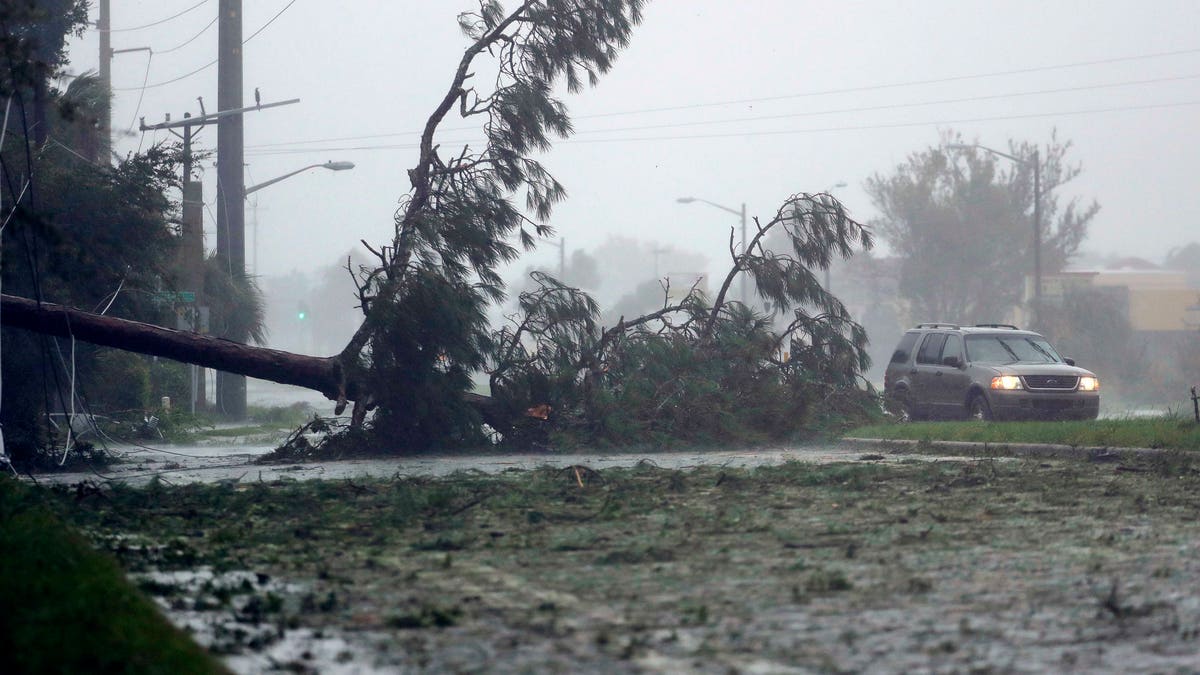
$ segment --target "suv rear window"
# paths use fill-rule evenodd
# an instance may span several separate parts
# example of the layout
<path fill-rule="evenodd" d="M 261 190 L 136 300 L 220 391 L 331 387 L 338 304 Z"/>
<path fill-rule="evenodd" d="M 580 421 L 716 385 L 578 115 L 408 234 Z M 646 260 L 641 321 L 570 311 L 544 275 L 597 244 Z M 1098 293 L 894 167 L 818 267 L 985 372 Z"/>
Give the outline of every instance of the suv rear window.
<path fill-rule="evenodd" d="M 908 361 L 911 355 L 912 350 L 915 345 L 919 333 L 905 333 L 891 358 L 891 363 L 904 363 Z"/>

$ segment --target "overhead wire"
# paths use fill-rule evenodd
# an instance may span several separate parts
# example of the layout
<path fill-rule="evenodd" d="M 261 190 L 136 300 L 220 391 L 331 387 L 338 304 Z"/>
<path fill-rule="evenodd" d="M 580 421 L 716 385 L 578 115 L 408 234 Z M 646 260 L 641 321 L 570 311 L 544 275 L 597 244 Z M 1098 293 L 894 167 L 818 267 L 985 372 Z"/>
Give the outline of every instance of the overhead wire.
<path fill-rule="evenodd" d="M 558 144 L 591 144 L 629 142 L 712 139 L 859 131 L 946 125 L 1065 116 L 1071 116 L 1185 107 L 1200 105 L 1200 100 L 1182 102 L 1063 111 L 907 122 L 854 125 L 800 129 L 761 131 L 746 131 L 706 134 L 587 139 L 583 138 L 571 138 L 560 140 Z M 417 149 L 420 145 L 416 143 L 400 144 L 348 146 L 315 148 L 278 149 L 247 152 L 248 155 L 260 156 L 337 152 Z M 443 142 L 467 144 L 484 142 L 482 138 L 474 139 L 448 140 Z"/>
<path fill-rule="evenodd" d="M 1083 61 L 973 74 L 850 87 L 829 89 L 766 97 L 749 98 L 624 111 L 618 111 L 577 116 L 577 119 L 648 113 L 763 102 L 877 90 L 948 83 L 976 79 L 982 79 L 1047 71 L 1159 58 L 1200 53 L 1200 48 Z"/>
<path fill-rule="evenodd" d="M 193 70 L 171 79 L 151 84 L 145 84 L 141 87 L 114 87 L 113 92 L 141 90 L 156 88 L 177 82 L 199 73 L 217 64 L 219 59 L 214 59 Z M 298 0 L 291 0 L 281 9 L 265 23 L 242 41 L 243 45 L 247 43 L 261 33 L 272 24 Z"/>
<path fill-rule="evenodd" d="M 152 60 L 154 55 L 153 51 L 148 51 L 146 65 L 142 88 L 140 90 L 139 96 L 131 122 L 128 128 L 131 132 L 137 122 L 141 107 L 145 94 L 145 86 L 148 81 Z M 141 149 L 141 144 L 139 143 L 138 153 Z"/>
<path fill-rule="evenodd" d="M 281 9 L 269 20 L 262 26 L 248 37 L 243 40 L 243 44 L 247 43 L 263 31 L 268 27 L 293 5 L 294 5 L 297 0 L 290 0 L 287 5 Z"/>
<path fill-rule="evenodd" d="M 197 33 L 187 40 L 176 46 L 168 49 L 155 51 L 158 54 L 168 54 L 183 48 L 197 39 L 206 32 L 216 23 L 220 16 L 214 16 L 212 20 L 203 28 Z"/>
<path fill-rule="evenodd" d="M 114 29 L 111 28 L 106 30 L 102 29 L 100 32 L 116 33 L 121 32 L 130 32 L 144 29 L 160 25 L 166 23 L 182 16 L 192 11 L 209 2 L 211 0 L 201 0 L 201 1 L 169 17 L 139 26 L 129 27 Z"/>
<path fill-rule="evenodd" d="M 1085 91 L 1169 82 L 1200 79 L 1200 74 L 1186 75 L 1098 84 L 962 97 L 903 103 L 896 103 L 780 114 L 668 123 L 627 127 L 618 127 L 603 129 L 580 129 L 575 131 L 574 135 L 603 133 L 618 131 L 631 131 L 746 122 L 751 122 L 827 115 L 921 107 L 1054 94 Z M 363 140 L 401 136 L 414 136 L 421 132 L 410 131 L 337 137 L 248 145 L 247 150 L 333 142 L 347 140 Z M 476 131 L 479 127 L 449 127 L 441 130 L 445 132 L 464 131 Z"/>

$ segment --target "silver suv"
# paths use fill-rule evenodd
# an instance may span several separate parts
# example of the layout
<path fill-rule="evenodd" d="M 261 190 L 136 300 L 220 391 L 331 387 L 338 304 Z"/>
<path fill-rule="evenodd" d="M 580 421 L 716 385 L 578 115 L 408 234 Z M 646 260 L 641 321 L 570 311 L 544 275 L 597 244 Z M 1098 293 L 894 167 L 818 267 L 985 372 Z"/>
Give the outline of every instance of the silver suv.
<path fill-rule="evenodd" d="M 1042 335 L 1005 324 L 985 324 L 969 326 L 928 322 L 906 332 L 897 347 L 885 372 L 884 393 L 906 419 L 944 418 L 1007 419 L 1096 419 L 1099 411 L 1099 381 L 1094 373 L 1074 365 L 1074 360 L 1060 356 Z"/>

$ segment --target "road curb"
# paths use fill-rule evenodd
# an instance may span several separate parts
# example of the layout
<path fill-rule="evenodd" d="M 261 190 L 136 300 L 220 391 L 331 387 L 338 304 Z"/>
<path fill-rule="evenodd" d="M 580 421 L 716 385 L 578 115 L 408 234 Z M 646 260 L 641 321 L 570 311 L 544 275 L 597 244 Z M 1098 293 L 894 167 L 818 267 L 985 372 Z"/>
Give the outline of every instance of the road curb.
<path fill-rule="evenodd" d="M 1144 459 L 1160 457 L 1178 451 L 1158 448 L 1091 446 L 1076 446 L 1061 444 L 1048 444 L 927 440 L 845 437 L 840 440 L 848 444 L 876 447 L 913 449 L 919 447 L 927 447 L 951 450 L 958 454 L 981 456 L 996 456 L 1082 460 L 1095 462 L 1118 461 L 1122 459 Z"/>

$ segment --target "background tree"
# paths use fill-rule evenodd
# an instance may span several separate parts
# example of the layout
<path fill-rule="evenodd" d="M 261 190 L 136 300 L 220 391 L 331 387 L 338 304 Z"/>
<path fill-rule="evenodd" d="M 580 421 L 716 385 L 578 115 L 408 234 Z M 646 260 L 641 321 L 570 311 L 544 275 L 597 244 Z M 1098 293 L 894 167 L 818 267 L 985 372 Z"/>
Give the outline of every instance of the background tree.
<path fill-rule="evenodd" d="M 1200 243 L 1192 242 L 1183 246 L 1174 248 L 1168 252 L 1163 266 L 1168 269 L 1184 271 L 1187 275 L 1189 284 L 1193 287 L 1200 288 Z"/>
<path fill-rule="evenodd" d="M 11 96 L 17 99 L 19 117 L 10 120 L 15 128 L 27 129 L 40 145 L 44 143 L 48 132 L 46 122 L 53 105 L 50 99 L 51 83 L 58 78 L 66 61 L 66 45 L 68 38 L 81 36 L 86 28 L 88 0 L 4 0 L 0 5 L 0 49 L 5 62 L 0 70 L 0 94 L 5 100 Z"/>
<path fill-rule="evenodd" d="M 1034 144 L 1010 141 L 1007 152 L 1026 161 L 1013 162 L 974 147 L 950 149 L 946 146 L 964 144 L 959 134 L 947 132 L 939 145 L 912 155 L 889 176 L 877 174 L 867 181 L 866 190 L 881 215 L 872 224 L 900 261 L 899 290 L 911 303 L 912 320 L 942 320 L 969 323 L 1002 320 L 1021 300 L 1032 258 L 1033 162 Z M 1043 273 L 1059 271 L 1085 238 L 1088 224 L 1100 209 L 1096 201 L 1084 205 L 1076 198 L 1061 203 L 1058 189 L 1079 175 L 1081 169 L 1064 161 L 1070 146 L 1053 136 L 1040 150 L 1041 165 L 1042 259 Z"/>
<path fill-rule="evenodd" d="M 177 188 L 178 148 L 159 145 L 111 165 L 99 159 L 100 132 L 95 122 L 110 96 L 91 75 L 62 79 L 66 39 L 85 28 L 87 2 L 60 0 L 16 0 L 0 3 L 0 52 L 6 61 L 0 69 L 0 115 L 8 115 L 0 154 L 0 215 L 5 223 L 1 246 L 3 291 L 37 300 L 66 304 L 106 315 L 176 327 L 173 268 L 180 240 L 174 222 L 178 207 L 168 195 Z M 3 424 L 9 452 L 18 460 L 33 460 L 48 447 L 47 413 L 136 409 L 138 417 L 153 399 L 149 385 L 158 369 L 148 357 L 116 353 L 68 339 L 59 340 L 8 330 L 0 337 L 3 356 Z M 234 304 L 246 302 L 245 293 L 233 296 Z"/>

